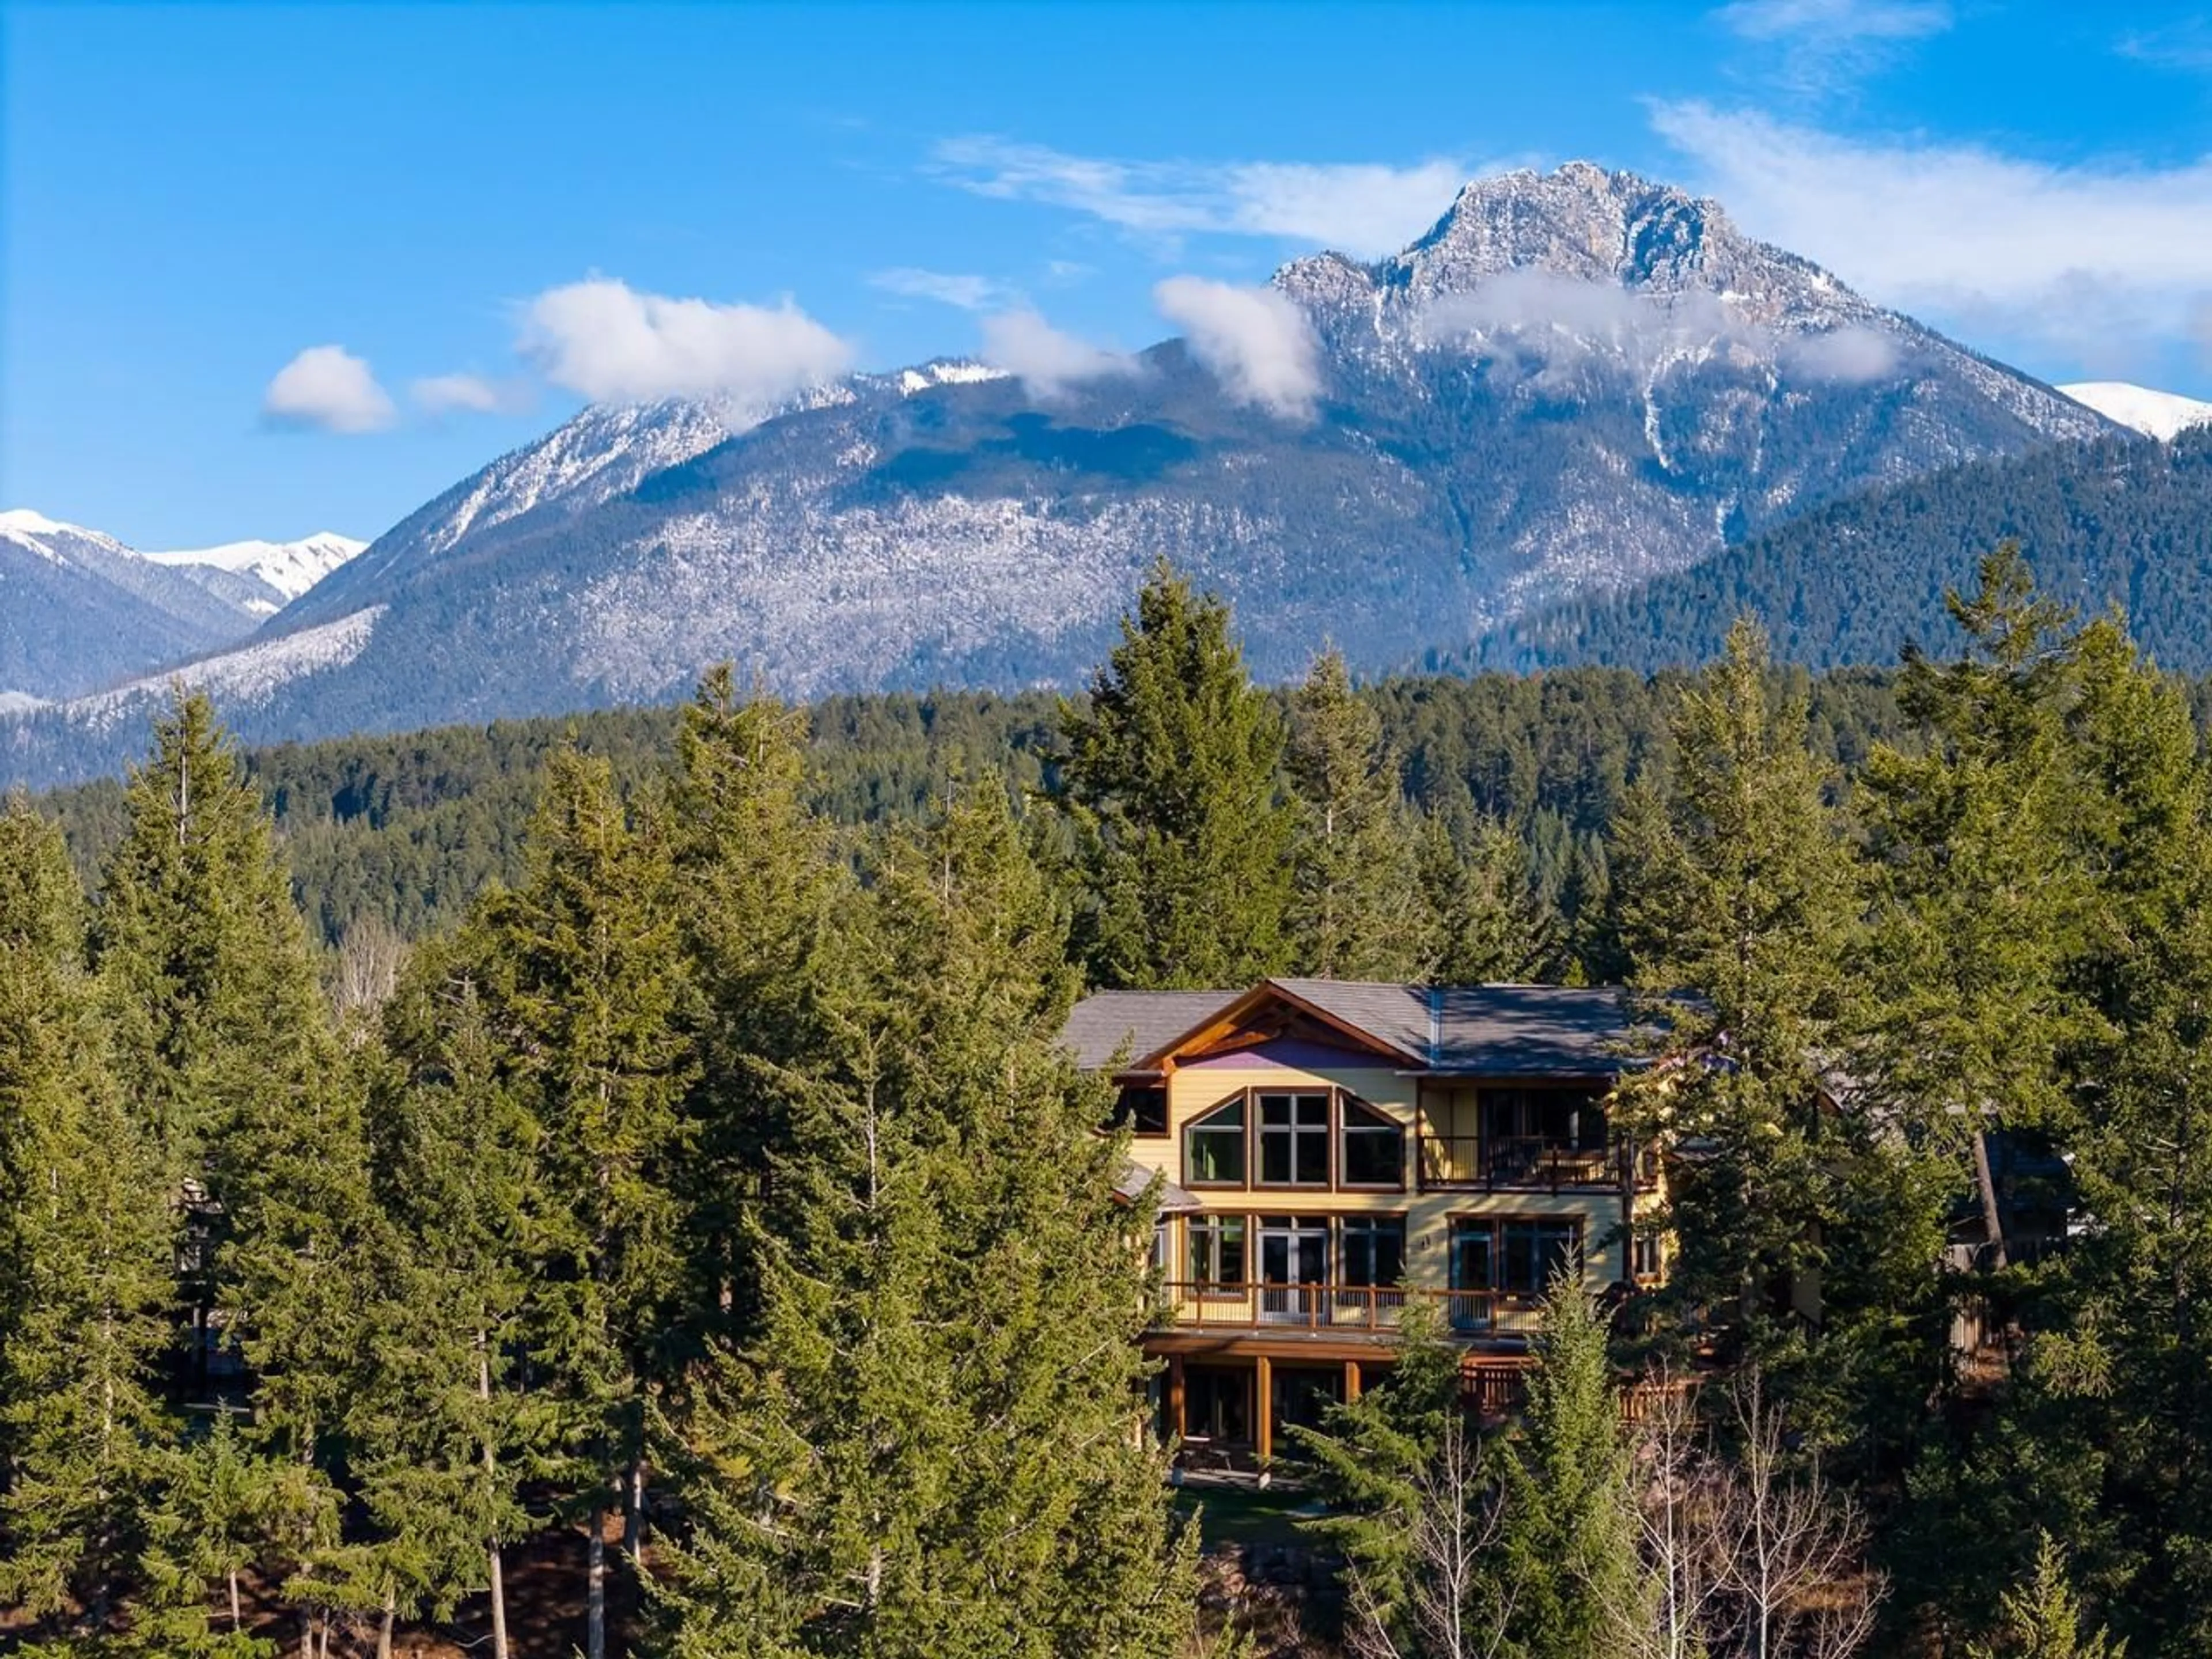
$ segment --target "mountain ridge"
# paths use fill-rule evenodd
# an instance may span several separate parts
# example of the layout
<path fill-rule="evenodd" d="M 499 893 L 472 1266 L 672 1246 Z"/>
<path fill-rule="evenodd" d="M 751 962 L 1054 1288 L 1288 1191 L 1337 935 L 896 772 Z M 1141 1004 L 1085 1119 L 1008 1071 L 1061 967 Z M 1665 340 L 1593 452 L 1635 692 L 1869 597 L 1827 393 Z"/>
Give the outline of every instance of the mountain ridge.
<path fill-rule="evenodd" d="M 550 712 L 678 695 L 708 662 L 732 658 L 787 696 L 889 688 L 1073 684 L 1098 659 L 1145 568 L 1164 555 L 1237 605 L 1256 673 L 1286 678 L 1332 639 L 1366 671 L 1417 666 L 1517 616 L 1681 570 L 1823 502 L 1967 460 L 2117 431 L 2105 416 L 1861 296 L 1814 264 L 1744 237 L 1717 208 L 1670 186 L 1583 165 L 1472 182 L 1406 252 L 1366 265 L 1329 253 L 1289 261 L 1274 276 L 1278 323 L 1311 336 L 1310 418 L 1253 399 L 1221 362 L 1219 342 L 1163 341 L 1121 371 L 1037 396 L 1008 375 L 953 360 L 836 382 L 747 425 L 696 403 L 588 410 L 434 497 L 262 628 L 253 646 L 354 619 L 343 661 L 318 654 L 306 679 L 272 684 L 238 715 L 257 738 Z M 65 714 L 14 722 L 16 766 L 86 765 L 100 745 L 70 758 Z"/>

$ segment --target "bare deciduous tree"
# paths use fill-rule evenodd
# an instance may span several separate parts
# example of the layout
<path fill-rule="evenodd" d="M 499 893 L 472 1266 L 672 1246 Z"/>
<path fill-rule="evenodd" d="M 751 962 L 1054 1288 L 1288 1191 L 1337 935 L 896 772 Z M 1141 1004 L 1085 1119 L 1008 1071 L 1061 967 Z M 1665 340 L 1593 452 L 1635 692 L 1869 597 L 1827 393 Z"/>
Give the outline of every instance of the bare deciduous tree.
<path fill-rule="evenodd" d="M 1850 1659 L 1871 1637 L 1883 1585 L 1863 1559 L 1869 1531 L 1851 1499 L 1829 1486 L 1814 1462 L 1794 1468 L 1781 1415 L 1766 1400 L 1756 1373 L 1741 1379 L 1730 1392 L 1740 1445 L 1733 1455 L 1722 1455 L 1697 1419 L 1690 1391 L 1662 1376 L 1642 1431 L 1635 1468 L 1641 1487 L 1642 1550 L 1652 1591 L 1645 1604 L 1622 1610 L 1623 1634 L 1636 1659 Z"/>
<path fill-rule="evenodd" d="M 1403 1608 L 1394 1611 L 1382 1606 L 1371 1583 L 1355 1568 L 1350 1576 L 1347 1648 L 1355 1659 L 1493 1659 L 1503 1645 L 1512 1597 L 1492 1555 L 1499 1538 L 1503 1518 L 1499 1492 L 1482 1467 L 1481 1447 L 1456 1415 L 1449 1422 L 1438 1455 L 1419 1480 L 1419 1504 L 1413 1519 L 1413 1559 Z"/>

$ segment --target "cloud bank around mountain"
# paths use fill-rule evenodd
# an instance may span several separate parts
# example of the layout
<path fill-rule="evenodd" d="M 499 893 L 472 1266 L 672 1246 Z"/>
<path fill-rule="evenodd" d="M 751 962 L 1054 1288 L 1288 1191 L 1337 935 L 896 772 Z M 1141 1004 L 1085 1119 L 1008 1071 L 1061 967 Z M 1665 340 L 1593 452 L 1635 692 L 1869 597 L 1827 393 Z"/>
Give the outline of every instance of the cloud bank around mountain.
<path fill-rule="evenodd" d="M 337 343 L 304 349 L 276 374 L 264 390 L 261 409 L 264 422 L 274 426 L 355 435 L 383 430 L 394 423 L 398 414 L 393 401 L 376 380 L 368 363 Z"/>
<path fill-rule="evenodd" d="M 1319 343 L 1305 311 L 1273 289 L 1240 287 L 1191 276 L 1178 276 L 1159 283 L 1153 294 L 1160 314 L 1185 331 L 1191 351 L 1231 398 L 1294 421 L 1311 418 L 1322 386 Z"/>
<path fill-rule="evenodd" d="M 620 280 L 594 277 L 544 291 L 524 306 L 517 349 L 550 383 L 597 402 L 625 403 L 679 397 L 722 399 L 743 410 L 758 410 L 790 394 L 844 373 L 854 360 L 853 345 L 787 300 L 774 307 L 638 292 Z"/>
<path fill-rule="evenodd" d="M 983 362 L 1017 376 L 1031 395 L 1050 399 L 1074 386 L 1137 371 L 1136 361 L 1124 354 L 1098 347 L 1054 327 L 1033 309 L 1020 308 L 985 318 L 981 323 Z"/>
<path fill-rule="evenodd" d="M 1653 106 L 1656 131 L 1691 163 L 1694 187 L 1717 198 L 1747 232 L 1822 263 L 1869 296 L 1974 338 L 2008 339 L 2065 352 L 2090 372 L 2124 375 L 2187 333 L 2189 318 L 2212 294 L 2212 156 L 2161 168 L 2116 161 L 2062 165 L 2007 155 L 1978 145 L 1850 137 L 1753 112 L 1688 101 Z"/>

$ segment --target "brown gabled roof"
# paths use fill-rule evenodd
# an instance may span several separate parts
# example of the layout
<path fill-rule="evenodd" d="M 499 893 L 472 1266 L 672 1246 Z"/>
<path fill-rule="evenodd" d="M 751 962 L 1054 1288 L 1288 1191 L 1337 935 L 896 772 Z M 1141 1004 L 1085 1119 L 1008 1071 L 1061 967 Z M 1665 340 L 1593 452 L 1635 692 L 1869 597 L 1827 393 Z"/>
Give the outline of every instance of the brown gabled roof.
<path fill-rule="evenodd" d="M 1132 1071 L 1155 1071 L 1167 1054 L 1270 998 L 1304 1009 L 1413 1070 L 1496 1077 L 1608 1076 L 1620 1070 L 1631 1025 L 1626 1002 L 1618 988 L 1510 985 L 1429 987 L 1406 983 L 1285 978 L 1267 981 L 1243 992 L 1105 992 L 1085 999 L 1072 1013 L 1064 1035 L 1082 1065 L 1102 1067 L 1121 1051 Z"/>

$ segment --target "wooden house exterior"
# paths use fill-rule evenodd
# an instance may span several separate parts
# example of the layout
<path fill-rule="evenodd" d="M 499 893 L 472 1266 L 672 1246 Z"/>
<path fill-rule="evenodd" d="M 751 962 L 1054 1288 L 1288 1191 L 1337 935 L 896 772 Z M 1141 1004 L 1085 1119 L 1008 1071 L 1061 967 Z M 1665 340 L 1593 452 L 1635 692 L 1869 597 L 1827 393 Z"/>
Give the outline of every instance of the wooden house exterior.
<path fill-rule="evenodd" d="M 1146 1346 L 1164 1362 L 1158 1394 L 1162 1429 L 1196 1451 L 1270 1457 L 1285 1424 L 1316 1421 L 1324 1403 L 1357 1391 L 1389 1357 L 1401 1310 L 1415 1298 L 1431 1303 L 1464 1353 L 1469 1392 L 1501 1395 L 1516 1382 L 1543 1291 L 1557 1265 L 1573 1262 L 1595 1288 L 1649 1278 L 1659 1267 L 1649 1237 L 1637 1243 L 1636 1206 L 1657 1196 L 1661 1161 L 1612 1130 L 1606 1110 L 1631 1035 L 1617 990 L 1522 986 L 1445 987 L 1280 979 L 1241 991 L 1097 994 L 1073 1011 L 1067 1039 L 1085 1065 L 1112 1072 L 1133 1136 L 1131 1186 L 1156 1175 L 1166 1196 L 1155 1245 L 1163 1302 Z"/>

